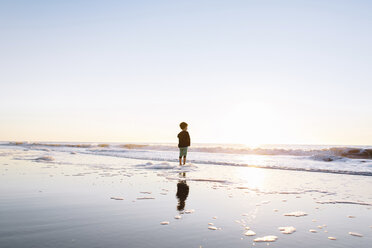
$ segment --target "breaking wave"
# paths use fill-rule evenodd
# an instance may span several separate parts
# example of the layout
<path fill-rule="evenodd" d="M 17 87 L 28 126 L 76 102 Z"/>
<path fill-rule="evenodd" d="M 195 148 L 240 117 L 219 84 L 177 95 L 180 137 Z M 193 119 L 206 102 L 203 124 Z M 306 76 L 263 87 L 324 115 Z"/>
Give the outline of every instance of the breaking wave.
<path fill-rule="evenodd" d="M 340 147 L 314 146 L 318 148 L 312 148 L 312 146 L 301 146 L 301 148 L 296 148 L 296 146 L 278 147 L 258 147 L 254 148 L 238 145 L 194 145 L 188 150 L 193 152 L 214 153 L 236 154 L 253 155 L 279 155 L 302 156 L 309 156 L 312 160 L 332 161 L 344 158 L 357 159 L 372 159 L 372 147 Z M 106 152 L 111 150 L 116 152 L 128 150 L 139 150 L 162 151 L 177 151 L 178 147 L 174 144 L 129 144 L 131 143 L 121 144 L 114 143 L 110 144 L 90 143 L 39 143 L 17 142 L 9 142 L 8 145 L 40 147 L 51 147 L 84 148 L 88 148 L 97 150 L 102 149 Z"/>
<path fill-rule="evenodd" d="M 188 161 L 194 164 L 204 164 L 228 166 L 237 166 L 287 170 L 305 171 L 331 173 L 359 175 L 372 176 L 372 146 L 358 147 L 346 147 L 303 145 L 271 145 L 254 148 L 240 145 L 222 145 L 194 144 L 189 150 L 190 154 Z M 178 147 L 174 144 L 142 144 L 120 143 L 54 143 L 2 142 L 0 145 L 25 150 L 35 150 L 43 152 L 38 158 L 32 157 L 35 161 L 42 162 L 52 162 L 56 152 L 65 152 L 72 155 L 77 154 L 85 154 L 124 158 L 152 161 L 142 166 L 148 169 L 174 169 L 173 163 L 178 161 Z M 30 160 L 30 158 L 24 155 L 20 156 Z"/>

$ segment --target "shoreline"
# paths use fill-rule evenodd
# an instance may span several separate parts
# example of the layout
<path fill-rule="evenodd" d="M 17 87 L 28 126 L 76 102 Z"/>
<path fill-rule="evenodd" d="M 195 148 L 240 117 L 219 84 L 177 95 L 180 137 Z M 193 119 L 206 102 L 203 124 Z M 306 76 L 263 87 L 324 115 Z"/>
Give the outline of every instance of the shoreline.
<path fill-rule="evenodd" d="M 45 151 L 17 151 L 12 154 L 0 156 L 0 210 L 2 222 L 0 226 L 0 247 L 7 247 L 144 247 L 248 247 L 265 247 L 269 244 L 274 247 L 346 247 L 368 247 L 372 240 L 372 223 L 371 206 L 367 205 L 345 204 L 341 202 L 372 203 L 372 180 L 367 176 L 361 176 L 327 173 L 309 173 L 301 171 L 222 166 L 203 164 L 190 164 L 185 168 L 173 167 L 174 163 L 161 163 L 153 161 L 86 154 L 71 154 L 53 151 L 54 162 L 29 160 L 45 153 Z M 178 194 L 178 184 L 183 182 L 187 184 L 188 194 Z M 259 238 L 272 235 L 277 237 L 276 241 L 258 242 Z M 321 201 L 335 202 L 335 204 L 320 204 Z M 179 210 L 180 198 L 184 205 L 183 209 Z M 252 236 L 245 235 L 249 230 L 256 234 Z M 362 234 L 362 238 L 351 234 Z M 283 230 L 293 230 L 283 234 Z M 281 231 L 280 227 L 288 227 Z M 335 236 L 336 240 L 328 239 Z"/>
<path fill-rule="evenodd" d="M 190 157 L 200 157 L 203 159 L 188 159 L 189 163 L 199 164 L 222 165 L 236 167 L 244 167 L 293 171 L 316 172 L 323 173 L 340 174 L 353 175 L 372 176 L 372 160 L 354 159 L 354 163 L 349 166 L 347 170 L 341 168 L 350 162 L 344 161 L 339 162 L 331 160 L 323 160 L 306 161 L 305 157 L 299 156 L 277 155 L 258 155 L 248 154 L 241 158 L 233 162 L 229 162 L 228 158 L 233 159 L 236 154 L 222 154 L 225 158 L 226 161 L 221 161 L 205 160 L 208 156 L 212 158 L 221 154 L 215 153 L 194 152 L 194 151 Z M 178 164 L 178 159 L 172 159 L 178 156 L 178 152 L 172 151 L 168 151 L 154 150 L 154 151 L 130 149 L 126 150 L 122 148 L 118 151 L 105 147 L 101 147 L 97 150 L 93 149 L 90 147 L 68 147 L 68 150 L 60 150 L 60 144 L 56 144 L 58 148 L 52 147 L 47 148 L 31 147 L 25 147 L 17 145 L 3 145 L 2 149 L 10 149 L 31 151 L 58 152 L 63 152 L 75 154 L 88 154 L 100 156 L 115 157 L 129 159 L 164 162 L 172 163 L 177 162 Z M 289 168 L 286 164 L 304 160 L 307 164 L 301 164 L 291 165 Z M 271 160 L 275 161 L 275 165 L 265 165 L 265 160 Z M 254 162 L 252 163 L 248 163 L 242 162 L 242 159 L 251 160 Z M 355 169 L 363 166 L 364 171 L 359 169 L 355 171 Z M 259 161 L 263 164 L 254 164 L 255 161 Z M 145 153 L 149 153 L 148 157 L 143 155 Z M 316 166 L 312 166 L 311 164 L 317 164 Z M 166 153 L 166 157 L 162 155 Z M 256 157 L 260 158 L 257 160 Z"/>

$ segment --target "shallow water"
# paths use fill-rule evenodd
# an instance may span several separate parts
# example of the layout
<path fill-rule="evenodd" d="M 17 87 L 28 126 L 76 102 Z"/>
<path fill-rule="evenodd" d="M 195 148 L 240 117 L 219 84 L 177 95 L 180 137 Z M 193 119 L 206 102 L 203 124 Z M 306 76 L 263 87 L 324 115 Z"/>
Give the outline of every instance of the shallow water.
<path fill-rule="evenodd" d="M 193 164 L 181 169 L 174 163 L 85 154 L 71 154 L 67 152 L 14 149 L 1 149 L 4 155 L 0 157 L 0 247 L 185 247 L 267 247 L 268 242 L 254 242 L 258 237 L 277 236 L 277 240 L 269 243 L 271 247 L 370 247 L 372 239 L 372 205 L 372 178 L 368 176 L 346 175 L 313 172 L 289 171 L 255 168 L 222 166 L 209 164 Z M 280 227 L 293 227 L 297 230 L 290 234 L 281 233 Z M 284 215 L 295 212 L 307 213 L 298 217 Z M 43 156 L 51 156 L 53 160 L 34 160 Z M 257 235 L 245 236 L 247 230 L 251 230 Z M 349 232 L 362 234 L 363 237 L 352 236 Z M 336 240 L 331 240 L 327 238 L 335 236 Z M 174 216 L 182 216 L 178 220 Z M 160 224 L 168 221 L 167 225 Z M 310 232 L 312 228 L 316 233 Z"/>
<path fill-rule="evenodd" d="M 195 144 L 188 150 L 193 154 L 188 158 L 191 163 L 233 166 L 268 168 L 273 168 L 285 170 L 294 170 L 322 172 L 344 174 L 367 175 L 372 176 L 372 146 L 349 146 L 345 147 L 341 146 L 309 145 L 267 145 L 259 147 L 249 147 L 241 145 L 215 144 Z M 176 144 L 121 144 L 117 143 L 103 144 L 86 143 L 82 144 L 78 143 L 14 143 L 4 142 L 0 144 L 0 148 L 21 149 L 25 149 L 33 151 L 43 151 L 47 153 L 55 151 L 60 152 L 66 152 L 72 154 L 92 154 L 113 157 L 131 158 L 158 161 L 177 162 L 178 152 Z M 54 158 L 47 155 L 43 155 L 35 160 L 49 160 Z"/>

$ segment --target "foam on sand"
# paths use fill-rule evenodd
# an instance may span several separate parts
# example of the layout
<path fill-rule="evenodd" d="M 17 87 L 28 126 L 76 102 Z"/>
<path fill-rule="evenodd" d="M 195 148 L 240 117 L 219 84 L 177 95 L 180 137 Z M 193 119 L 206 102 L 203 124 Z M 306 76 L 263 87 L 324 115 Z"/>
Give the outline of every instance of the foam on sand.
<path fill-rule="evenodd" d="M 273 235 L 269 235 L 267 236 L 261 237 L 254 239 L 254 242 L 273 242 L 277 240 L 278 238 L 278 237 Z"/>
<path fill-rule="evenodd" d="M 250 230 L 249 230 L 243 234 L 246 236 L 253 236 L 257 234 L 254 232 L 255 231 Z"/>
<path fill-rule="evenodd" d="M 354 232 L 350 232 L 347 234 L 357 237 L 363 237 L 363 235 L 359 233 Z"/>
<path fill-rule="evenodd" d="M 168 162 L 154 163 L 152 162 L 148 162 L 144 164 L 139 164 L 136 166 L 140 166 L 147 169 L 173 169 L 177 167 L 177 166 Z"/>
<path fill-rule="evenodd" d="M 282 232 L 280 233 L 287 234 L 291 234 L 296 231 L 296 228 L 292 227 L 294 226 L 289 226 L 287 227 L 281 227 L 277 228 Z"/>
<path fill-rule="evenodd" d="M 302 211 L 294 211 L 296 212 L 285 213 L 284 216 L 292 216 L 296 217 L 307 216 L 307 213 L 306 213 Z"/>

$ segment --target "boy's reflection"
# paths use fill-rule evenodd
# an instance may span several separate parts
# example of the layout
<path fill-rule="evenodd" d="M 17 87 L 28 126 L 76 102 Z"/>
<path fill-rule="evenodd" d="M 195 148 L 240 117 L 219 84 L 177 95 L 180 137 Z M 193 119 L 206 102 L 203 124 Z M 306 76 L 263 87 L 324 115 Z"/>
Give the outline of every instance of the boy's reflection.
<path fill-rule="evenodd" d="M 185 202 L 188 196 L 189 192 L 189 187 L 186 182 L 186 180 L 183 180 L 181 179 L 186 177 L 186 173 L 184 171 L 183 173 L 179 173 L 180 178 L 177 184 L 177 191 L 176 195 L 178 199 L 178 201 L 177 210 L 180 211 L 184 210 L 185 206 Z"/>

